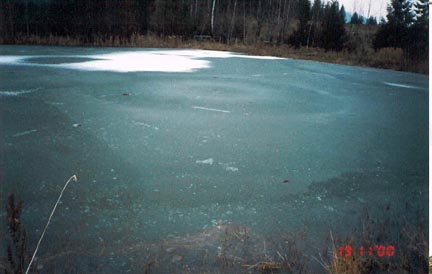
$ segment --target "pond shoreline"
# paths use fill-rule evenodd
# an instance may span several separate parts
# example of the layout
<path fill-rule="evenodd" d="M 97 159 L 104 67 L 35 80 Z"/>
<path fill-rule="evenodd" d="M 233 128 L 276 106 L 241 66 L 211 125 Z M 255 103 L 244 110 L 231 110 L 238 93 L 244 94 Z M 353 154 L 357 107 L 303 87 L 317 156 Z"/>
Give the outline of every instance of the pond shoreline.
<path fill-rule="evenodd" d="M 352 66 L 369 67 L 419 73 L 428 75 L 428 60 L 418 61 L 413 61 L 405 57 L 401 49 L 391 48 L 385 48 L 375 51 L 370 48 L 353 52 L 343 51 L 338 52 L 334 51 L 329 51 L 319 48 L 312 48 L 302 47 L 297 49 L 291 46 L 284 44 L 273 44 L 264 42 L 260 42 L 255 44 L 247 44 L 239 42 L 228 44 L 215 41 L 198 41 L 191 39 L 186 40 L 182 37 L 174 36 L 160 37 L 152 35 L 133 35 L 129 38 L 114 37 L 112 36 L 104 38 L 100 37 L 93 37 L 90 39 L 82 37 L 60 36 L 49 36 L 45 37 L 41 36 L 32 35 L 30 36 L 24 36 L 12 43 L 2 43 L 2 45 L 30 45 L 53 46 L 100 47 L 119 47 L 142 48 L 167 48 L 215 50 L 224 51 L 242 52 L 248 54 L 263 56 L 271 56 L 305 60 L 317 61 Z"/>

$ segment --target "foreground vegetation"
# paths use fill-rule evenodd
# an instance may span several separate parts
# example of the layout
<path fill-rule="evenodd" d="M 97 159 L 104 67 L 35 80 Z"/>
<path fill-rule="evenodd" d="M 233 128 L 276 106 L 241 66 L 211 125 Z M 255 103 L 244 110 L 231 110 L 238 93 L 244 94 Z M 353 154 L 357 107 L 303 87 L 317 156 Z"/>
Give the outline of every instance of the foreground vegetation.
<path fill-rule="evenodd" d="M 352 274 L 387 273 L 428 273 L 428 257 L 427 230 L 419 229 L 412 221 L 399 216 L 396 220 L 389 209 L 389 217 L 383 220 L 370 216 L 366 209 L 362 216 L 361 227 L 351 232 L 348 237 L 336 236 L 329 230 L 327 239 L 318 246 L 310 242 L 307 230 L 286 233 L 279 238 L 267 238 L 256 234 L 248 228 L 241 225 L 227 223 L 214 226 L 195 235 L 171 238 L 159 243 L 145 244 L 137 242 L 125 243 L 121 246 L 106 243 L 102 248 L 92 249 L 72 243 L 60 243 L 62 252 L 51 254 L 49 250 L 37 260 L 44 269 L 43 273 L 59 273 L 59 268 L 64 273 L 80 273 L 81 262 L 91 262 L 96 266 L 97 262 L 106 261 L 115 252 L 119 257 L 136 258 L 134 272 L 147 273 L 306 273 Z M 0 268 L 6 274 L 21 274 L 25 272 L 31 256 L 26 247 L 26 235 L 20 217 L 22 206 L 21 201 L 15 204 L 13 196 L 10 196 L 6 221 L 9 241 L 6 251 L 6 258 L 0 258 Z M 390 255 L 379 256 L 375 246 L 382 243 L 396 244 L 395 252 Z M 362 256 L 359 252 L 359 246 L 365 247 L 365 252 Z M 348 255 L 344 249 L 347 245 L 353 250 Z M 373 255 L 367 255 L 369 247 L 373 248 Z"/>
<path fill-rule="evenodd" d="M 68 237 L 56 238 L 55 231 L 48 232 L 47 237 L 56 239 L 43 243 L 43 249 L 32 272 L 43 268 L 43 273 L 87 273 L 92 272 L 103 273 L 116 272 L 111 268 L 128 260 L 128 267 L 131 273 L 304 273 L 353 274 L 386 273 L 428 273 L 428 246 L 427 213 L 421 202 L 415 205 L 412 201 L 401 203 L 395 201 L 390 193 L 389 201 L 378 201 L 369 206 L 356 203 L 344 211 L 339 211 L 340 218 L 336 216 L 334 211 L 320 213 L 327 214 L 334 229 L 318 232 L 311 228 L 328 217 L 317 220 L 306 220 L 295 229 L 282 231 L 277 235 L 265 236 L 244 225 L 228 222 L 220 222 L 191 235 L 169 236 L 158 242 L 147 242 L 116 233 L 111 229 L 94 242 L 72 237 L 73 231 Z M 24 204 L 11 195 L 8 200 L 5 224 L 0 227 L 6 233 L 0 234 L 0 240 L 7 244 L 0 251 L 0 270 L 6 273 L 22 274 L 30 262 L 34 241 L 27 245 L 26 228 Z M 345 175 L 312 185 L 307 193 L 289 197 L 289 206 L 296 210 L 300 211 L 335 200 L 339 197 L 350 200 L 364 196 L 376 182 L 369 183 L 355 173 Z M 377 246 L 394 246 L 394 252 L 379 255 Z M 323 193 L 321 183 L 328 192 L 320 201 L 305 197 L 316 197 L 317 193 Z M 346 212 L 358 215 L 351 224 L 347 223 Z M 304 199 L 305 203 L 296 203 L 296 199 Z M 76 232 L 80 234 L 85 232 L 77 227 Z M 389 189 L 382 187 L 381 191 L 387 193 Z M 346 249 L 346 245 L 353 249 L 349 253 Z M 364 254 L 359 253 L 362 246 L 365 250 Z M 368 254 L 371 247 L 372 255 Z"/>

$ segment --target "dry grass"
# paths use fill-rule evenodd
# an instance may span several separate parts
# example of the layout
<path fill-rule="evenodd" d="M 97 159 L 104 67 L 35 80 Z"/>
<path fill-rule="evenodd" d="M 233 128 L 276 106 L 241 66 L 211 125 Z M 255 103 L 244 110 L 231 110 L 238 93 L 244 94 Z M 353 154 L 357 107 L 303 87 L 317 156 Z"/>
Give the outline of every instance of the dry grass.
<path fill-rule="evenodd" d="M 272 273 L 277 271 L 281 269 L 282 268 L 282 264 L 274 261 L 264 261 L 266 262 L 261 262 L 251 265 L 242 265 L 249 268 L 247 269 L 252 269 L 260 272 L 261 273 Z"/>
<path fill-rule="evenodd" d="M 432 273 L 432 256 L 430 257 L 429 258 L 429 273 Z"/>
<path fill-rule="evenodd" d="M 399 60 L 403 60 L 403 52 L 401 48 L 382 48 L 376 52 L 374 60 L 376 66 L 384 66 L 388 65 L 392 67 L 396 67 L 401 65 Z"/>
<path fill-rule="evenodd" d="M 364 273 L 363 267 L 361 262 L 363 258 L 359 256 L 356 252 L 353 252 L 352 256 L 344 257 L 346 256 L 339 256 L 337 248 L 336 248 L 332 234 L 330 233 L 332 241 L 331 260 L 327 264 L 321 257 L 318 261 L 323 267 L 328 274 L 359 274 Z M 351 245 L 354 244 L 352 240 L 347 244 Z"/>
<path fill-rule="evenodd" d="M 75 182 L 77 182 L 77 177 L 76 175 L 72 175 L 66 182 L 59 196 L 57 201 L 54 206 L 42 233 L 39 239 L 36 247 L 34 251 L 29 264 L 25 272 L 27 274 L 30 270 L 33 262 L 37 253 L 39 247 L 43 239 L 49 225 L 57 207 L 61 199 L 64 192 L 68 185 L 72 180 Z"/>
<path fill-rule="evenodd" d="M 315 258 L 322 266 L 328 274 L 357 274 L 380 273 L 427 273 L 428 249 L 427 238 L 427 230 L 422 229 L 411 220 L 407 220 L 403 217 L 389 219 L 379 222 L 369 216 L 367 212 L 362 219 L 362 229 L 358 231 L 354 231 L 348 238 L 334 239 L 330 233 L 330 244 L 331 248 L 329 252 L 323 256 L 320 253 L 319 260 Z M 367 247 L 372 247 L 379 244 L 394 245 L 396 249 L 395 255 L 390 257 L 385 256 L 381 257 L 377 255 L 375 250 L 372 256 L 367 255 Z M 337 247 L 348 245 L 352 247 L 352 252 L 351 256 L 339 256 Z M 359 253 L 359 246 L 365 247 L 365 252 L 362 257 Z"/>

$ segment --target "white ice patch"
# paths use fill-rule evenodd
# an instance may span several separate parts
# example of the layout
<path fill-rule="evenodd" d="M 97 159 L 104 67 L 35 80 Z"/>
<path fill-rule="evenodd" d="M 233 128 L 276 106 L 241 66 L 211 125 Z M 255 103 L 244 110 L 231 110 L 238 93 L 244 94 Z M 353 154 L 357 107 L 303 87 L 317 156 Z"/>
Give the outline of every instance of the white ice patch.
<path fill-rule="evenodd" d="M 60 106 L 65 104 L 61 102 L 60 102 L 45 101 L 45 103 L 55 106 Z"/>
<path fill-rule="evenodd" d="M 226 110 L 212 108 L 208 108 L 199 106 L 193 106 L 194 109 L 198 109 L 210 111 L 219 112 L 226 113 L 230 113 L 230 111 Z"/>
<path fill-rule="evenodd" d="M 18 137 L 30 134 L 38 131 L 36 130 L 38 129 L 33 129 L 25 131 L 18 133 L 14 134 L 13 137 Z"/>
<path fill-rule="evenodd" d="M 35 89 L 18 90 L 16 91 L 0 91 L 0 97 L 5 96 L 17 96 L 30 93 L 35 92 L 39 90 L 39 88 L 37 88 Z"/>
<path fill-rule="evenodd" d="M 153 127 L 151 125 L 143 122 L 135 121 L 133 122 L 137 125 L 143 126 L 148 128 Z"/>
<path fill-rule="evenodd" d="M 165 50 L 153 51 L 150 53 L 171 56 L 182 56 L 192 58 L 229 58 L 234 56 L 231 52 L 220 51 L 206 50 L 195 50 L 191 49 L 193 50 Z"/>
<path fill-rule="evenodd" d="M 333 212 L 336 211 L 333 207 L 325 205 L 324 208 L 328 210 L 329 211 Z"/>
<path fill-rule="evenodd" d="M 408 85 L 394 83 L 388 82 L 384 82 L 384 84 L 391 86 L 404 88 L 411 89 L 418 89 L 419 87 Z"/>
<path fill-rule="evenodd" d="M 202 160 L 196 160 L 196 163 L 199 164 L 205 164 L 212 165 L 214 161 L 213 158 L 208 158 L 210 159 Z"/>
<path fill-rule="evenodd" d="M 256 59 L 277 60 L 286 58 L 282 58 L 267 56 L 259 56 L 245 55 L 229 52 L 201 50 L 159 50 L 157 51 L 138 51 L 118 52 L 106 54 L 82 55 L 70 56 L 72 55 L 51 55 L 29 56 L 0 56 L 0 64 L 9 65 L 19 65 L 45 67 L 64 68 L 91 71 L 96 71 L 131 72 L 142 72 L 146 71 L 161 72 L 192 72 L 201 69 L 210 67 L 210 61 L 201 59 L 206 58 L 235 58 Z M 34 58 L 42 58 L 50 58 L 77 57 L 94 59 L 96 60 L 88 60 L 81 62 L 54 64 L 45 64 L 25 62 Z"/>
<path fill-rule="evenodd" d="M 223 166 L 226 171 L 237 172 L 239 169 L 236 167 L 230 165 L 234 163 L 228 163 L 218 162 L 219 165 Z"/>

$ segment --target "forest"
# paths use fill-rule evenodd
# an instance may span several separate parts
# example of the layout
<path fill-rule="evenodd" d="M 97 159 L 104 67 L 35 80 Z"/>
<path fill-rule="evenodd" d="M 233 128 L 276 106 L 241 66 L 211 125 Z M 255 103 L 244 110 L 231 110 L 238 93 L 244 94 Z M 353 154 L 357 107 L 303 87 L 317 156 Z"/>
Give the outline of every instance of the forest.
<path fill-rule="evenodd" d="M 428 6 L 426 0 L 392 0 L 387 9 L 387 18 L 364 17 L 356 12 L 347 20 L 345 8 L 336 1 L 310 0 L 126 0 L 119 1 L 107 0 L 66 0 L 58 1 L 0 0 L 0 44 L 46 44 L 69 45 L 120 46 L 160 46 L 178 47 L 190 41 L 207 43 L 207 47 L 214 48 L 217 43 L 219 48 L 230 50 L 233 45 L 242 45 L 244 49 L 263 46 L 267 48 L 281 46 L 291 52 L 297 49 L 306 49 L 309 55 L 328 55 L 327 51 L 336 52 L 344 52 L 338 55 L 352 60 L 355 64 L 387 67 L 385 62 L 400 59 L 397 69 L 407 70 L 418 67 L 418 62 L 424 62 L 428 55 Z M 387 57 L 383 64 L 362 64 L 365 54 L 373 58 Z M 284 55 L 279 47 L 275 55 Z M 146 43 L 150 37 L 154 43 Z M 177 42 L 166 44 L 166 40 Z M 311 49 L 315 49 L 315 53 L 310 53 Z"/>

